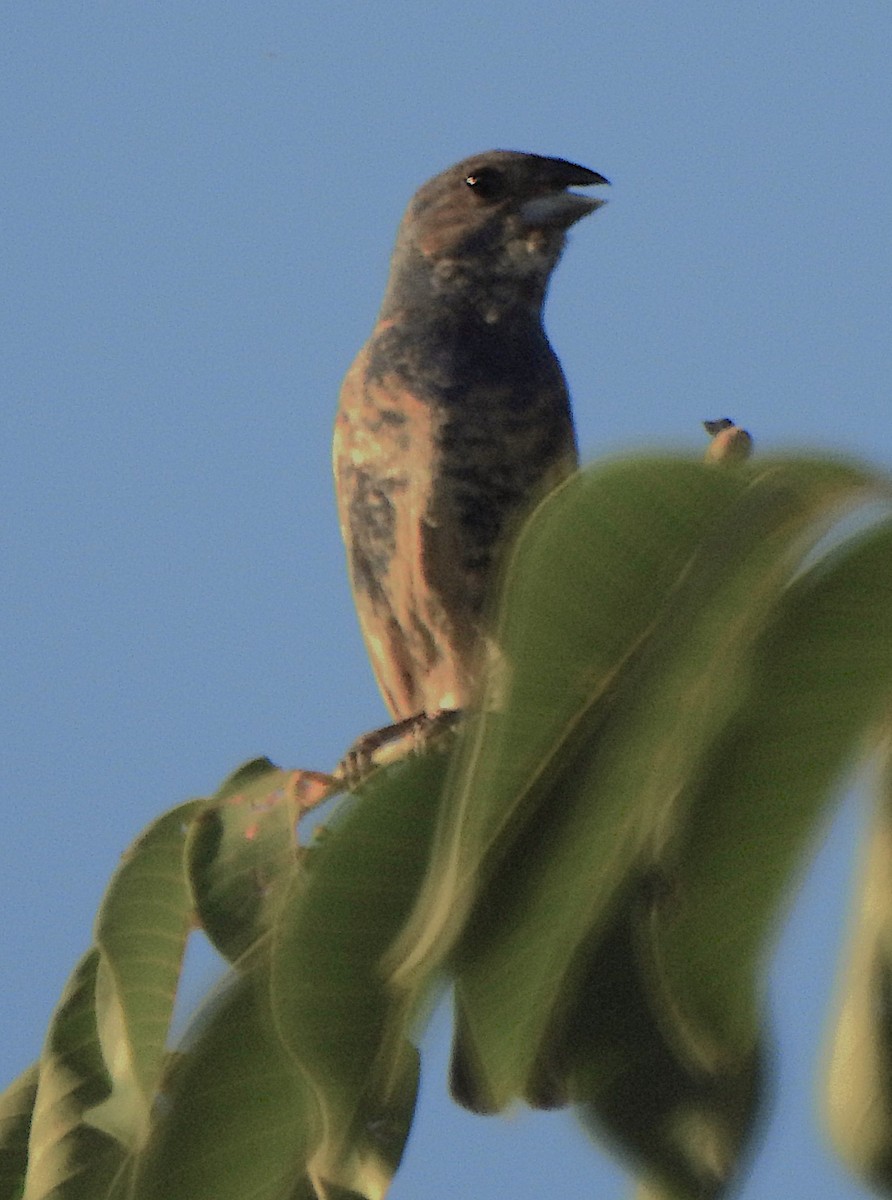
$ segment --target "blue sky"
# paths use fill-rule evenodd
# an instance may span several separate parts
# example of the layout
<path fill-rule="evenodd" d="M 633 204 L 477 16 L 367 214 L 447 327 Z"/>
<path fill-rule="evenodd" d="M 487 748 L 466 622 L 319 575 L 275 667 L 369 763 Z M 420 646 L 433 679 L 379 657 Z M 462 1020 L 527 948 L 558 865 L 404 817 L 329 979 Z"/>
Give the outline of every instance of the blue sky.
<path fill-rule="evenodd" d="M 577 227 L 553 285 L 546 321 L 570 382 L 584 457 L 643 447 L 702 448 L 701 418 L 730 415 L 747 425 L 763 449 L 805 447 L 846 452 L 891 469 L 889 316 L 892 297 L 890 59 L 892 10 L 884 0 L 853 5 L 573 2 L 374 4 L 79 3 L 10 3 L 1 21 L 3 295 L 2 605 L 4 841 L 0 1081 L 33 1059 L 65 976 L 89 940 L 93 912 L 122 849 L 163 808 L 214 788 L 235 764 L 263 752 L 285 766 L 330 768 L 354 736 L 384 719 L 352 612 L 329 477 L 330 434 L 339 381 L 374 320 L 397 221 L 414 187 L 461 156 L 494 146 L 561 155 L 601 171 L 613 181 L 609 206 Z M 853 792 L 840 813 L 783 937 L 771 992 L 780 1052 L 777 1103 L 746 1195 L 850 1200 L 865 1195 L 824 1149 L 811 1094 L 855 857 L 860 797 Z M 445 1200 L 454 1196 L 624 1196 L 621 1173 L 577 1131 L 570 1117 L 522 1113 L 504 1122 L 470 1118 L 444 1100 L 445 1022 L 438 1017 L 428 1043 L 423 1105 L 392 1200 Z"/>

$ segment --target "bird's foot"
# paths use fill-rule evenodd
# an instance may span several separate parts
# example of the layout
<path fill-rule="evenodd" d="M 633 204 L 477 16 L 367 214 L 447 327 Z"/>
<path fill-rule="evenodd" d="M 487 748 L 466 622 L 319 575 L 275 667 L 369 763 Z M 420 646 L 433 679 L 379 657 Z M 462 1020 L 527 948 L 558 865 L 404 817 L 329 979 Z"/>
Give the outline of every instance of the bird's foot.
<path fill-rule="evenodd" d="M 376 769 L 415 753 L 419 753 L 432 745 L 451 740 L 455 733 L 462 713 L 461 709 L 448 709 L 431 714 L 424 712 L 369 732 L 357 738 L 340 761 L 334 773 L 337 778 L 342 779 L 352 788 L 364 780 Z"/>

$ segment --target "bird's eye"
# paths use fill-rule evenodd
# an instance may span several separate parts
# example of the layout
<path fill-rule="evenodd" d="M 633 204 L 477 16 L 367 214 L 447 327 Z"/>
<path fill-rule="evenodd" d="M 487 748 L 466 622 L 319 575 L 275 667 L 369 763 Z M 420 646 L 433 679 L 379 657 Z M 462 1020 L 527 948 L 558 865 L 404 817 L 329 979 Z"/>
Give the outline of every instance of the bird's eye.
<path fill-rule="evenodd" d="M 504 176 L 501 171 L 490 167 L 485 167 L 465 177 L 465 183 L 480 199 L 489 201 L 497 199 L 503 194 L 505 186 Z"/>

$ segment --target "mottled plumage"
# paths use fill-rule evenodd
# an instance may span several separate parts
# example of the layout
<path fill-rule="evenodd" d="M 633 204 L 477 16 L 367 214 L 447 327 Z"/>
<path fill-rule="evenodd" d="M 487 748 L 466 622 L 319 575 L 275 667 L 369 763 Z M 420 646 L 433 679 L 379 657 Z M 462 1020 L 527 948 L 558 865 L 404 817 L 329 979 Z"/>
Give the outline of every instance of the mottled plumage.
<path fill-rule="evenodd" d="M 349 370 L 342 388 L 334 441 L 334 467 L 340 517 L 355 602 L 374 671 L 389 710 L 396 721 L 461 708 L 473 698 L 484 650 L 484 623 L 494 575 L 504 545 L 529 506 L 576 467 L 576 448 L 566 382 L 542 326 L 542 307 L 549 277 L 564 247 L 566 228 L 604 202 L 567 191 L 567 187 L 607 183 L 600 174 L 562 160 L 495 150 L 466 159 L 429 181 L 414 196 L 400 226 L 383 304 L 371 336 Z"/>

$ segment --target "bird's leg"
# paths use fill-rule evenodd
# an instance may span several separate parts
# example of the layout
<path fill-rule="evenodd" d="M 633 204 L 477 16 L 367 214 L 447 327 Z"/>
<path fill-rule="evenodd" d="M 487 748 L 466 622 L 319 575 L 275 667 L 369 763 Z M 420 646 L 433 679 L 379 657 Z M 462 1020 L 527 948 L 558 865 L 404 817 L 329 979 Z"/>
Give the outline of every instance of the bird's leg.
<path fill-rule="evenodd" d="M 445 740 L 447 735 L 451 735 L 455 733 L 465 710 L 459 709 L 440 709 L 432 713 L 423 712 L 413 718 L 414 724 L 412 731 L 415 751 L 420 752 L 433 742 L 438 742 L 441 737 Z"/>
<path fill-rule="evenodd" d="M 378 752 L 395 743 L 399 745 L 407 736 L 414 736 L 414 730 L 418 717 L 413 716 L 392 724 L 367 732 L 356 739 L 345 754 L 335 771 L 336 775 L 344 778 L 349 782 L 357 782 L 366 777 L 377 764 Z"/>
<path fill-rule="evenodd" d="M 444 709 L 432 713 L 422 712 L 362 735 L 354 741 L 335 770 L 335 776 L 354 786 L 368 777 L 375 768 L 386 765 L 414 753 L 419 753 L 432 744 L 453 734 L 462 715 L 462 709 Z"/>

